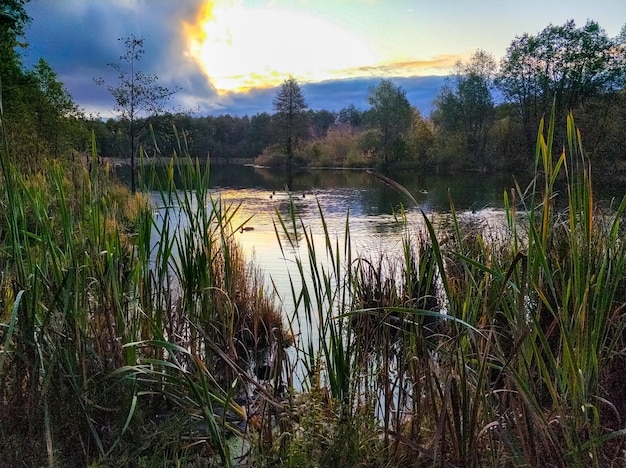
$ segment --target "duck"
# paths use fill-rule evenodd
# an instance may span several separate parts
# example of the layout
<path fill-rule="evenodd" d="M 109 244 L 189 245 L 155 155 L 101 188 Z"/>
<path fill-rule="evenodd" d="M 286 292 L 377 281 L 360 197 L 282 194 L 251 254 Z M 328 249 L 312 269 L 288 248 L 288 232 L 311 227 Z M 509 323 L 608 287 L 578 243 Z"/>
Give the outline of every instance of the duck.
<path fill-rule="evenodd" d="M 242 233 L 247 231 L 251 231 L 254 230 L 254 227 L 247 226 L 243 226 L 240 228 L 240 232 Z"/>

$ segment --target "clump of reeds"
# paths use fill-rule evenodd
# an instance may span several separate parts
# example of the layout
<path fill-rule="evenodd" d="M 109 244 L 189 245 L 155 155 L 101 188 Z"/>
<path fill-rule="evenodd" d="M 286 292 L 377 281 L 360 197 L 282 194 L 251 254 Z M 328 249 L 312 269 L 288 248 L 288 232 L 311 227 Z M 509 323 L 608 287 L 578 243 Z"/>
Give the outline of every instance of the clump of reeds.
<path fill-rule="evenodd" d="M 256 353 L 276 344 L 286 345 L 283 323 L 272 294 L 266 291 L 259 271 L 245 261 L 233 237 L 232 214 L 236 210 L 208 197 L 208 173 L 190 160 L 178 169 L 181 182 L 174 184 L 174 164 L 160 189 L 162 208 L 156 211 L 144 194 L 133 195 L 112 179 L 107 168 L 98 167 L 94 141 L 92 164 L 78 167 L 50 161 L 34 174 L 22 175 L 11 162 L 6 142 L 2 150 L 2 216 L 0 228 L 0 420 L 12 422 L 0 426 L 0 457 L 8 464 L 83 466 L 93 463 L 109 465 L 112 461 L 133 464 L 161 461 L 230 464 L 232 460 L 226 440 L 229 433 L 240 433 L 248 418 L 239 393 L 247 393 L 248 380 L 258 384 L 251 367 Z"/>
<path fill-rule="evenodd" d="M 572 119 L 568 119 L 568 148 L 553 154 L 553 118 L 546 132 L 542 124 L 538 135 L 536 177 L 529 189 L 506 193 L 502 232 L 495 235 L 459 218 L 452 204 L 448 223 L 436 225 L 424 215 L 424 232 L 405 240 L 404 257 L 352 258 L 348 219 L 342 241 L 331 239 L 321 212 L 323 231 L 320 238 L 295 218 L 280 221 L 281 239 L 292 239 L 297 230 L 306 244 L 307 258 L 296 259 L 294 301 L 298 306 L 293 316 L 296 329 L 307 330 L 297 348 L 303 388 L 313 398 L 294 410 L 310 416 L 292 428 L 282 453 L 296 458 L 304 451 L 321 462 L 356 466 L 383 460 L 389 466 L 451 466 L 603 465 L 623 462 L 624 431 L 621 427 L 626 415 L 617 375 L 626 367 L 623 359 L 626 293 L 626 250 L 621 236 L 626 197 L 613 213 L 599 212 L 593 203 L 591 171 Z M 310 427 L 320 423 L 325 427 L 318 445 L 325 446 L 323 453 L 313 452 Z M 327 441 L 336 440 L 356 454 L 349 460 Z M 326 435 L 351 424 L 360 430 L 343 432 L 349 440 Z M 561 195 L 554 189 L 558 182 L 566 188 Z M 369 450 L 359 450 L 366 440 Z"/>
<path fill-rule="evenodd" d="M 134 340 L 135 312 L 131 277 L 133 270 L 133 246 L 123 242 L 122 221 L 114 211 L 120 208 L 107 203 L 111 181 L 84 167 L 67 169 L 60 160 L 43 163 L 40 171 L 23 176 L 9 159 L 9 150 L 6 144 L 2 149 L 3 204 L 2 231 L 2 275 L 0 285 L 4 323 L 0 332 L 2 351 L 0 359 L 0 411 L 3 421 L 13 421 L 10 425 L 2 424 L 3 460 L 21 462 L 14 458 L 28 443 L 30 458 L 25 463 L 53 465 L 58 462 L 57 453 L 72 449 L 75 459 L 88 460 L 106 454 L 105 441 L 113 439 L 103 428 L 120 427 L 127 393 L 119 388 L 103 389 L 102 384 L 107 373 L 133 357 L 128 353 L 122 355 L 122 343 Z"/>

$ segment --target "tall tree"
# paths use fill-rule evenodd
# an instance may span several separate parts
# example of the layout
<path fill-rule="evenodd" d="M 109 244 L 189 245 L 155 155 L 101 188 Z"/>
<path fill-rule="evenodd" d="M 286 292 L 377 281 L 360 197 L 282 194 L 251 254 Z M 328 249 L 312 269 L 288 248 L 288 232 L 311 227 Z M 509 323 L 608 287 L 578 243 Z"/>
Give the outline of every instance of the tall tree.
<path fill-rule="evenodd" d="M 463 146 L 454 150 L 466 153 L 472 164 L 484 170 L 486 163 L 486 149 L 488 132 L 494 113 L 494 103 L 492 95 L 493 80 L 496 67 L 493 56 L 479 49 L 473 54 L 467 64 L 458 61 L 436 101 L 436 109 L 433 115 L 433 119 L 440 131 L 448 136 L 441 141 L 457 141 Z M 459 138 L 448 138 L 453 135 Z"/>
<path fill-rule="evenodd" d="M 24 70 L 18 50 L 27 46 L 23 38 L 26 26 L 32 20 L 25 11 L 26 0 L 1 0 L 0 5 L 0 87 L 3 111 L 5 116 L 6 134 L 16 159 L 23 169 L 36 169 L 39 163 L 50 153 L 56 157 L 71 146 L 78 147 L 82 142 L 74 140 L 85 138 L 77 118 L 82 117 L 62 83 L 58 81 L 56 73 L 52 69 L 43 59 L 39 60 L 32 70 Z"/>
<path fill-rule="evenodd" d="M 21 97 L 23 93 L 21 85 L 24 77 L 20 58 L 16 48 L 26 46 L 20 39 L 24 35 L 25 27 L 31 20 L 25 10 L 26 0 L 1 0 L 0 5 L 0 86 L 3 108 L 8 121 L 14 121 L 14 113 L 22 101 Z"/>
<path fill-rule="evenodd" d="M 372 107 L 368 113 L 369 124 L 380 132 L 379 148 L 382 153 L 384 166 L 399 158 L 404 152 L 404 137 L 411 127 L 413 113 L 411 106 L 402 87 L 396 86 L 392 81 L 383 79 L 376 87 L 370 87 L 368 101 Z"/>
<path fill-rule="evenodd" d="M 283 82 L 276 96 L 273 101 L 273 106 L 276 113 L 275 117 L 278 124 L 278 131 L 281 136 L 288 162 L 288 168 L 291 169 L 293 162 L 293 151 L 300 137 L 303 137 L 306 131 L 306 125 L 307 117 L 306 110 L 307 106 L 301 89 L 295 78 L 291 77 Z"/>
<path fill-rule="evenodd" d="M 76 125 L 77 119 L 82 118 L 82 114 L 74 103 L 72 98 L 61 82 L 57 80 L 57 75 L 47 62 L 41 57 L 37 64 L 26 75 L 28 82 L 32 88 L 30 105 L 32 109 L 39 143 L 45 143 L 55 157 L 60 156 L 61 151 L 73 145 L 72 137 L 81 134 Z"/>
<path fill-rule="evenodd" d="M 616 53 L 617 40 L 608 39 L 605 31 L 594 21 L 588 21 L 582 28 L 577 28 L 572 19 L 561 26 L 549 25 L 536 36 L 525 34 L 514 38 L 500 64 L 500 70 L 496 83 L 506 99 L 517 103 L 528 141 L 534 141 L 536 126 L 541 116 L 548 112 L 554 103 L 557 117 L 564 119 L 568 111 L 575 110 L 577 106 L 584 105 L 589 98 L 614 89 L 621 84 L 625 73 L 622 54 Z"/>
<path fill-rule="evenodd" d="M 2 0 L 0 3 L 0 77 L 6 86 L 15 73 L 19 72 L 21 65 L 15 49 L 26 45 L 19 41 L 24 33 L 26 25 L 30 22 L 31 18 L 27 14 L 25 10 L 25 5 L 28 0 Z"/>
<path fill-rule="evenodd" d="M 141 72 L 138 68 L 139 63 L 145 53 L 143 38 L 132 35 L 126 38 L 117 39 L 124 42 L 125 53 L 120 56 L 119 63 L 108 63 L 117 73 L 118 82 L 116 86 L 106 84 L 102 78 L 95 78 L 97 84 L 105 87 L 114 98 L 116 103 L 114 109 L 118 112 L 121 119 L 127 123 L 129 143 L 128 148 L 131 165 L 131 189 L 134 194 L 136 190 L 136 159 L 140 140 L 147 128 L 148 121 L 144 119 L 139 123 L 140 118 L 156 115 L 163 111 L 165 102 L 180 89 L 171 90 L 158 84 L 158 77 L 153 74 Z"/>

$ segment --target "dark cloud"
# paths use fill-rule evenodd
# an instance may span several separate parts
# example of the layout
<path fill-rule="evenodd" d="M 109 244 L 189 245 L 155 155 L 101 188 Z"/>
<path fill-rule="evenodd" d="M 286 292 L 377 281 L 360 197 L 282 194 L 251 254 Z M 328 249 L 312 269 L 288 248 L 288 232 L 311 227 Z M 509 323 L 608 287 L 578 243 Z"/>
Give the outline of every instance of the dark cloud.
<path fill-rule="evenodd" d="M 141 71 L 157 75 L 160 84 L 171 89 L 179 87 L 183 90 L 176 95 L 173 106 L 177 108 L 191 108 L 187 103 L 193 102 L 193 107 L 207 108 L 208 104 L 217 94 L 195 62 L 181 52 L 185 49 L 181 32 L 184 22 L 192 22 L 201 0 L 174 2 L 166 0 L 113 0 L 106 2 L 91 0 L 67 0 L 61 1 L 33 0 L 26 5 L 32 21 L 26 33 L 26 38 L 29 46 L 23 54 L 26 67 L 34 64 L 41 56 L 51 65 L 76 102 L 89 113 L 99 113 L 104 116 L 112 115 L 113 100 L 105 89 L 96 85 L 93 78 L 103 78 L 107 84 L 116 85 L 115 71 L 106 64 L 117 62 L 124 51 L 123 39 L 132 35 L 144 38 L 144 48 L 146 52 L 140 63 Z"/>
<path fill-rule="evenodd" d="M 202 0 L 177 1 L 163 0 L 65 0 L 61 1 L 31 0 L 26 6 L 32 21 L 26 33 L 29 46 L 24 53 L 24 64 L 31 67 L 41 56 L 52 66 L 78 105 L 90 113 L 108 117 L 113 115 L 113 99 L 105 89 L 96 85 L 93 78 L 103 78 L 105 82 L 114 86 L 116 82 L 114 70 L 106 64 L 117 62 L 124 51 L 123 42 L 118 39 L 133 35 L 144 38 L 145 54 L 140 64 L 141 71 L 155 74 L 159 79 L 159 84 L 172 89 L 181 88 L 170 103 L 174 111 L 185 110 L 201 115 L 211 114 L 252 115 L 261 112 L 272 112 L 272 101 L 277 88 L 252 90 L 246 93 L 218 95 L 194 60 L 184 53 L 186 46 L 182 43 L 184 23 L 192 23 Z M 301 85 L 310 109 L 339 110 L 352 104 L 361 109 L 367 109 L 368 88 L 379 83 L 379 78 L 356 78 Z M 443 77 L 392 78 L 394 83 L 404 88 L 411 103 L 425 114 L 429 114 L 432 101 L 442 85 Z"/>
<path fill-rule="evenodd" d="M 370 88 L 377 86 L 380 82 L 380 78 L 373 77 L 371 78 L 358 78 L 323 82 L 319 83 L 304 84 L 302 88 L 310 107 L 314 109 L 324 109 L 337 111 L 352 104 L 358 109 L 364 110 L 369 108 L 368 97 Z M 424 76 L 422 77 L 405 77 L 389 78 L 395 85 L 403 88 L 410 103 L 426 115 L 430 114 L 433 100 L 439 92 L 446 77 L 436 76 Z"/>

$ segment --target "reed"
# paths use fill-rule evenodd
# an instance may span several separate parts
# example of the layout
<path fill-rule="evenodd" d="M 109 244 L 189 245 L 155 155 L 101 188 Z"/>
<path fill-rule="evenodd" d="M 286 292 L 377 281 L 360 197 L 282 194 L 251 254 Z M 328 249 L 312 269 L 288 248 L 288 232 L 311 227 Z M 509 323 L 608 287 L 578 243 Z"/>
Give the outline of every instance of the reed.
<path fill-rule="evenodd" d="M 0 386 L 3 420 L 12 420 L 15 424 L 2 426 L 3 436 L 9 441 L 5 459 L 12 460 L 22 439 L 45 454 L 48 465 L 56 464 L 56 453 L 71 442 L 73 450 L 87 457 L 105 454 L 99 427 L 107 411 L 120 403 L 121 395 L 110 395 L 105 404 L 100 400 L 101 394 L 92 390 L 97 387 L 103 374 L 115 368 L 118 342 L 127 340 L 131 331 L 125 325 L 134 323 L 125 314 L 121 301 L 127 291 L 124 281 L 126 252 L 120 241 L 122 234 L 104 200 L 108 194 L 107 189 L 96 189 L 87 169 L 73 174 L 74 180 L 68 180 L 65 169 L 58 161 L 50 161 L 41 172 L 28 177 L 20 174 L 11 163 L 6 145 L 1 156 L 4 184 L 5 216 L 2 223 L 4 232 L 2 293 L 5 310 L 12 310 L 9 332 L 4 335 Z M 34 457 L 29 463 L 42 462 Z M 36 456 L 37 450 L 27 451 Z"/>
<path fill-rule="evenodd" d="M 306 244 L 306 258 L 297 258 L 292 281 L 296 309 L 292 318 L 295 328 L 304 331 L 295 359 L 303 367 L 302 385 L 309 398 L 299 411 L 310 411 L 297 434 L 291 434 L 287 453 L 317 457 L 318 463 L 350 466 L 384 462 L 394 466 L 525 466 L 532 464 L 555 466 L 603 465 L 621 462 L 625 434 L 619 423 L 625 415 L 616 376 L 624 366 L 623 345 L 626 253 L 621 237 L 626 197 L 611 213 L 602 213 L 594 206 L 591 170 L 572 118 L 568 119 L 568 141 L 565 149 L 553 156 L 554 115 L 546 128 L 540 126 L 536 153 L 537 171 L 532 186 L 506 194 L 503 230 L 494 234 L 462 218 L 452 206 L 447 222 L 436 224 L 424 214 L 423 231 L 406 234 L 403 256 L 352 257 L 348 218 L 342 237 L 332 240 L 320 209 L 321 234 L 315 234 L 292 214 L 291 219 L 278 218 L 277 239 L 299 239 Z M 321 436 L 312 443 L 311 414 L 326 427 Z"/>
<path fill-rule="evenodd" d="M 0 418 L 13 424 L 2 424 L 0 456 L 8 464 L 63 466 L 108 465 L 113 461 L 149 464 L 166 460 L 181 462 L 232 464 L 228 434 L 245 435 L 231 420 L 246 423 L 248 416 L 238 396 L 249 388 L 241 375 L 249 375 L 257 354 L 284 337 L 282 320 L 271 293 L 265 290 L 259 270 L 246 262 L 234 240 L 232 221 L 236 208 L 227 207 L 209 197 L 208 171 L 187 157 L 186 165 L 171 165 L 160 191 L 162 209 L 156 211 L 162 218 L 157 223 L 152 203 L 142 194 L 132 195 L 112 179 L 107 168 L 98 167 L 94 140 L 92 164 L 68 168 L 58 161 L 46 161 L 39 172 L 25 176 L 15 168 L 3 137 L 1 164 L 3 183 L 0 229 Z M 143 182 L 159 180 L 146 168 Z"/>
<path fill-rule="evenodd" d="M 554 151 L 554 116 L 538 131 L 535 178 L 529 186 L 506 193 L 502 227 L 495 232 L 452 208 L 444 220 L 423 214 L 421 228 L 409 227 L 404 213 L 397 214 L 404 231 L 402 251 L 373 257 L 353 253 L 348 213 L 339 236 L 334 236 L 318 204 L 320 226 L 306 226 L 293 208 L 286 218 L 276 214 L 275 235 L 286 259 L 298 253 L 289 269 L 294 308 L 286 327 L 272 292 L 265 289 L 261 271 L 247 262 L 235 240 L 238 206 L 226 206 L 209 193 L 210 170 L 188 156 L 185 142 L 174 129 L 179 151 L 162 173 L 148 164 L 149 157 L 142 152 L 141 183 L 159 193 L 156 200 L 131 194 L 115 183 L 106 168 L 98 168 L 94 142 L 91 165 L 67 167 L 55 160 L 26 177 L 13 166 L 4 136 L 0 161 L 3 181 L 0 229 L 0 417 L 12 425 L 0 424 L 0 455 L 6 463 L 55 466 L 127 464 L 331 466 L 606 466 L 623 464 L 625 403 L 623 399 L 626 257 L 622 228 L 626 198 L 611 210 L 600 211 L 593 200 L 591 169 L 572 118 L 568 118 L 566 147 Z M 405 188 L 381 175 L 379 179 L 413 198 Z"/>

